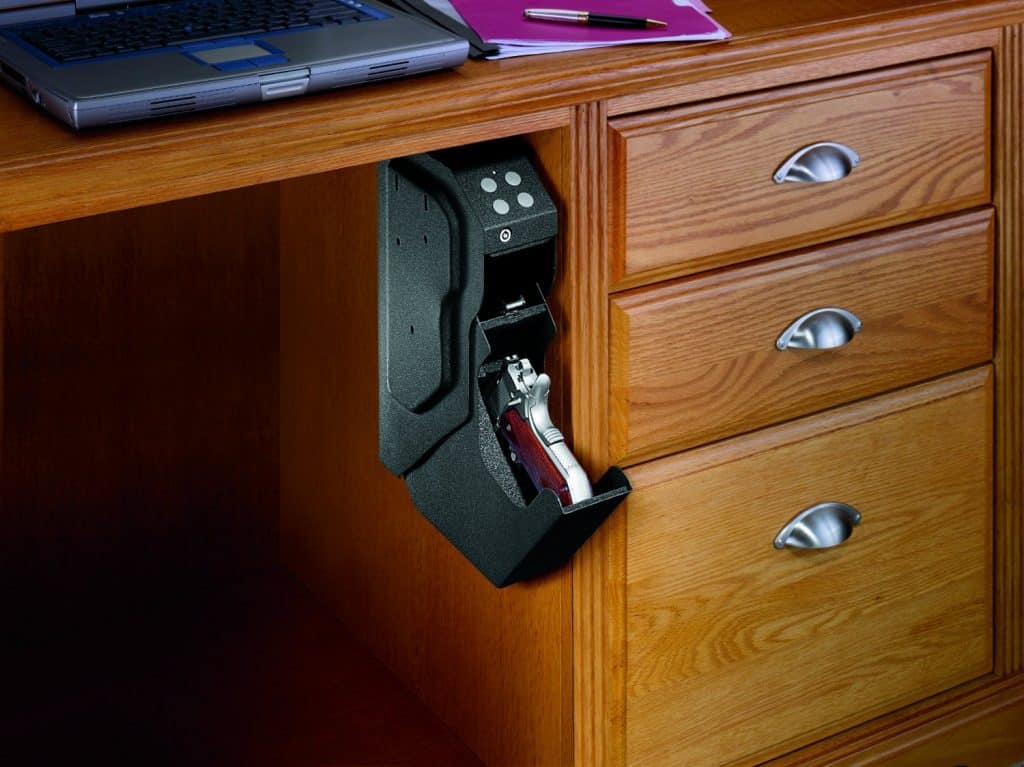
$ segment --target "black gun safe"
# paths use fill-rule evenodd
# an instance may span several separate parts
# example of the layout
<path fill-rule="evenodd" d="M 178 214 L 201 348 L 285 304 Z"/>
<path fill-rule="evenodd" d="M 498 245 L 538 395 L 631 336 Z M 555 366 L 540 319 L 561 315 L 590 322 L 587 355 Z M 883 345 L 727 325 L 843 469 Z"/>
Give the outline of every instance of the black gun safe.
<path fill-rule="evenodd" d="M 523 144 L 512 139 L 383 162 L 379 169 L 379 440 L 381 460 L 391 472 L 403 476 L 415 505 L 494 585 L 501 586 L 534 577 L 564 564 L 631 490 L 620 469 L 611 467 L 594 486 L 592 497 L 565 506 L 553 489 L 536 487 L 496 430 L 504 405 L 499 381 L 508 359 L 528 359 L 537 372 L 543 372 L 545 352 L 557 329 L 545 299 L 552 287 L 556 266 L 557 210 Z"/>

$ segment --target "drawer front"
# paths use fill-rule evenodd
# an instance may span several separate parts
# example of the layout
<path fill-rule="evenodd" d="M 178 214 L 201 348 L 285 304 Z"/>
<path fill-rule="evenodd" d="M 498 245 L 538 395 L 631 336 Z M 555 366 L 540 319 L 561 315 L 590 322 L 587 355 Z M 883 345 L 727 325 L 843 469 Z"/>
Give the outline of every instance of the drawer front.
<path fill-rule="evenodd" d="M 618 294 L 611 300 L 611 452 L 616 461 L 627 462 L 662 455 L 990 360 L 993 341 L 993 215 L 987 209 L 849 241 L 807 252 L 705 276 Z M 862 322 L 858 333 L 851 335 L 853 322 L 832 311 L 803 321 L 804 339 L 815 338 L 821 345 L 849 342 L 836 348 L 779 350 L 776 343 L 784 331 L 806 313 L 821 309 L 846 309 Z"/>
<path fill-rule="evenodd" d="M 627 502 L 627 764 L 698 767 L 752 763 L 772 757 L 989 672 L 992 668 L 991 391 L 988 368 L 984 368 L 643 466 L 630 473 L 636 489 Z M 842 502 L 858 509 L 863 519 L 843 544 L 823 550 L 775 549 L 772 539 L 795 514 L 823 502 Z"/>
<path fill-rule="evenodd" d="M 745 259 L 987 202 L 990 195 L 989 54 L 968 55 L 688 108 L 613 120 L 610 125 L 611 187 L 610 202 L 613 227 L 612 283 L 651 281 L 655 277 L 685 274 Z M 855 150 L 861 161 L 847 176 L 827 183 L 773 182 L 774 173 L 798 150 L 822 142 L 838 143 Z M 818 157 L 826 166 L 824 176 L 841 174 L 836 157 Z"/>

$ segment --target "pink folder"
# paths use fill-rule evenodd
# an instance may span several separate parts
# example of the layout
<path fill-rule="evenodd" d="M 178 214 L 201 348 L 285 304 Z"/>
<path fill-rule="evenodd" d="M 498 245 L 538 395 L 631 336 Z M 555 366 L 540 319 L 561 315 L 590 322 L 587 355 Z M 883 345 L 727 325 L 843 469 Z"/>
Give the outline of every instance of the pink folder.
<path fill-rule="evenodd" d="M 688 5 L 676 5 L 670 0 L 515 0 L 452 0 L 452 4 L 483 40 L 496 44 L 583 47 L 639 42 L 657 42 L 673 40 L 711 40 L 729 37 L 729 33 L 706 14 Z M 668 22 L 668 28 L 628 29 L 588 26 L 580 24 L 526 20 L 523 16 L 524 8 L 558 8 L 651 18 Z"/>

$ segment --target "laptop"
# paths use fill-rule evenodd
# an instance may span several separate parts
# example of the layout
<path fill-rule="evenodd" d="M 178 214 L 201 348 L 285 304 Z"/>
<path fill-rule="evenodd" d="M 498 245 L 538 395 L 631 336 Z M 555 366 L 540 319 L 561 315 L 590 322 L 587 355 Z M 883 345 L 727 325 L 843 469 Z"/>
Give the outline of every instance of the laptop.
<path fill-rule="evenodd" d="M 0 0 L 0 77 L 48 113 L 76 129 L 153 118 L 251 102 L 270 100 L 457 66 L 467 58 L 468 42 L 422 20 L 368 0 L 124 0 L 115 4 L 108 0 Z"/>

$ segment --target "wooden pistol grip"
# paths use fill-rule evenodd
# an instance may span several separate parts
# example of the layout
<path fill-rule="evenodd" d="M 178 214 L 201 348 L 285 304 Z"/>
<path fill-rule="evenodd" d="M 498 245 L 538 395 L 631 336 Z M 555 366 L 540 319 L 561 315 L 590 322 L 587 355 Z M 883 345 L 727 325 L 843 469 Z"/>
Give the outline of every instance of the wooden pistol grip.
<path fill-rule="evenodd" d="M 516 409 L 510 408 L 504 412 L 499 420 L 499 432 L 508 443 L 527 473 L 538 492 L 545 488 L 550 488 L 557 494 L 563 507 L 571 506 L 572 502 L 568 482 L 546 451 L 538 436 L 534 433 L 530 425 Z"/>

